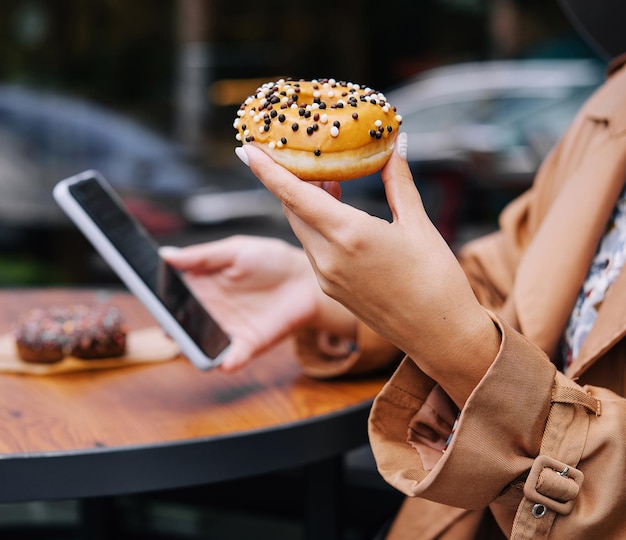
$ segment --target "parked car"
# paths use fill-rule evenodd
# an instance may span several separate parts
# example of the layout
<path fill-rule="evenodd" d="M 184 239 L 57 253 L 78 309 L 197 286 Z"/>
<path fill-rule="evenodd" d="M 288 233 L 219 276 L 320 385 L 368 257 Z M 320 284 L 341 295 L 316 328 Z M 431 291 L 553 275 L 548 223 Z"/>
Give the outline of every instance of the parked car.
<path fill-rule="evenodd" d="M 480 180 L 484 182 L 518 181 L 528 183 L 531 179 L 539 164 L 562 134 L 581 105 L 603 80 L 605 71 L 602 64 L 593 60 L 546 60 L 498 61 L 463 64 L 436 69 L 388 93 L 389 100 L 398 107 L 404 119 L 402 129 L 409 134 L 409 159 L 412 163 L 439 161 L 470 163 L 474 154 L 487 154 L 493 157 L 493 163 Z"/>
<path fill-rule="evenodd" d="M 582 104 L 604 79 L 605 67 L 599 62 L 592 59 L 489 61 L 454 65 L 433 69 L 385 93 L 389 102 L 395 105 L 403 118 L 402 130 L 408 134 L 408 160 L 427 209 L 444 234 L 450 239 L 455 236 L 460 220 L 468 218 L 468 214 L 488 212 L 491 220 L 507 200 L 530 185 L 539 165 L 563 133 Z M 344 186 L 345 196 L 377 200 L 383 196 L 379 174 Z"/>
<path fill-rule="evenodd" d="M 203 174 L 187 160 L 175 143 L 134 121 L 87 101 L 15 85 L 0 85 L 0 164 L 0 221 L 7 223 L 23 223 L 36 221 L 42 224 L 58 221 L 60 213 L 51 199 L 51 187 L 61 179 L 86 169 L 98 169 L 118 189 L 128 195 L 141 213 L 142 205 L 138 200 L 142 194 L 167 197 L 176 197 L 201 187 L 204 182 Z"/>

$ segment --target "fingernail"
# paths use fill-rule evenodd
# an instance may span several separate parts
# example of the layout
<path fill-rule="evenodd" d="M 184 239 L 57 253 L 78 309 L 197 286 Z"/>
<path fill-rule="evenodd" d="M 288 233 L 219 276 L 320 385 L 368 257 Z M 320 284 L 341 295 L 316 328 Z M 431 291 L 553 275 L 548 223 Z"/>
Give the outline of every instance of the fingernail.
<path fill-rule="evenodd" d="M 160 255 L 163 257 L 167 257 L 169 255 L 175 255 L 179 250 L 179 248 L 174 246 L 160 246 L 158 250 Z"/>
<path fill-rule="evenodd" d="M 236 147 L 235 149 L 235 153 L 240 160 L 247 166 L 249 167 L 249 159 L 247 154 L 244 148 L 242 147 Z"/>
<path fill-rule="evenodd" d="M 402 158 L 406 160 L 408 155 L 408 136 L 406 132 L 402 132 L 398 134 L 396 141 L 396 151 Z"/>

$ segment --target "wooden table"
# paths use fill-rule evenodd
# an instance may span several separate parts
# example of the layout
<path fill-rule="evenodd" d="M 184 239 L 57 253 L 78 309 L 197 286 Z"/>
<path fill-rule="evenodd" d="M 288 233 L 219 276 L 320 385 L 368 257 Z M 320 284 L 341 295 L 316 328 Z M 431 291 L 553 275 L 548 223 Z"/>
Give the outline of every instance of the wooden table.
<path fill-rule="evenodd" d="M 183 357 L 163 363 L 49 376 L 0 374 L 0 503 L 60 499 L 81 499 L 200 485 L 246 477 L 291 467 L 329 463 L 343 453 L 367 442 L 366 421 L 372 399 L 385 382 L 383 377 L 328 381 L 314 380 L 301 374 L 288 343 L 284 343 L 237 373 L 200 372 Z M 0 334 L 8 333 L 18 316 L 32 307 L 109 301 L 120 307 L 131 329 L 155 325 L 154 320 L 135 298 L 123 292 L 64 289 L 0 290 Z M 312 485 L 311 494 L 328 487 L 322 507 L 310 500 L 310 536 L 333 538 L 336 502 L 333 485 Z"/>

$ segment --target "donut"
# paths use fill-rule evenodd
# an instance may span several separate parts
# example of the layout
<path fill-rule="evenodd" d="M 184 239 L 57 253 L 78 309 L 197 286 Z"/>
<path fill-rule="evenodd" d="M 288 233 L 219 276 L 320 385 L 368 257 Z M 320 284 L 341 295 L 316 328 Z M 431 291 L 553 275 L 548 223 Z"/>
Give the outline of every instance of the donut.
<path fill-rule="evenodd" d="M 402 118 L 382 93 L 361 85 L 329 79 L 309 80 L 281 80 L 263 84 L 240 105 L 233 127 L 237 130 L 236 139 L 243 144 L 252 144 L 262 149 L 277 162 L 303 180 L 319 180 L 340 181 L 358 178 L 371 174 L 381 169 L 391 155 Z"/>
<path fill-rule="evenodd" d="M 61 361 L 68 355 L 85 360 L 123 356 L 126 351 L 126 339 L 127 331 L 122 316 L 116 307 L 108 305 L 91 308 L 85 305 L 72 305 L 66 307 L 56 306 L 46 309 L 37 308 L 29 311 L 19 320 L 15 330 L 15 343 L 19 358 L 28 363 L 51 364 Z"/>

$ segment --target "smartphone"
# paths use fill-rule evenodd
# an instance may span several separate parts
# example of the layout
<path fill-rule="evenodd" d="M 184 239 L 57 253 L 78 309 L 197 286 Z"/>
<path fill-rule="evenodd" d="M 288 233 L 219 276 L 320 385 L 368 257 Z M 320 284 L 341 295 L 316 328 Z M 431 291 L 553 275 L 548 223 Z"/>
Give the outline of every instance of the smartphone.
<path fill-rule="evenodd" d="M 129 213 L 120 197 L 98 171 L 90 170 L 60 181 L 53 189 L 53 196 L 59 205 L 116 273 L 129 290 L 139 299 L 165 331 L 178 345 L 185 356 L 199 369 L 207 370 L 220 364 L 230 344 L 229 337 L 188 287 L 181 273 L 161 258 L 158 252 L 158 244 L 138 221 Z"/>

